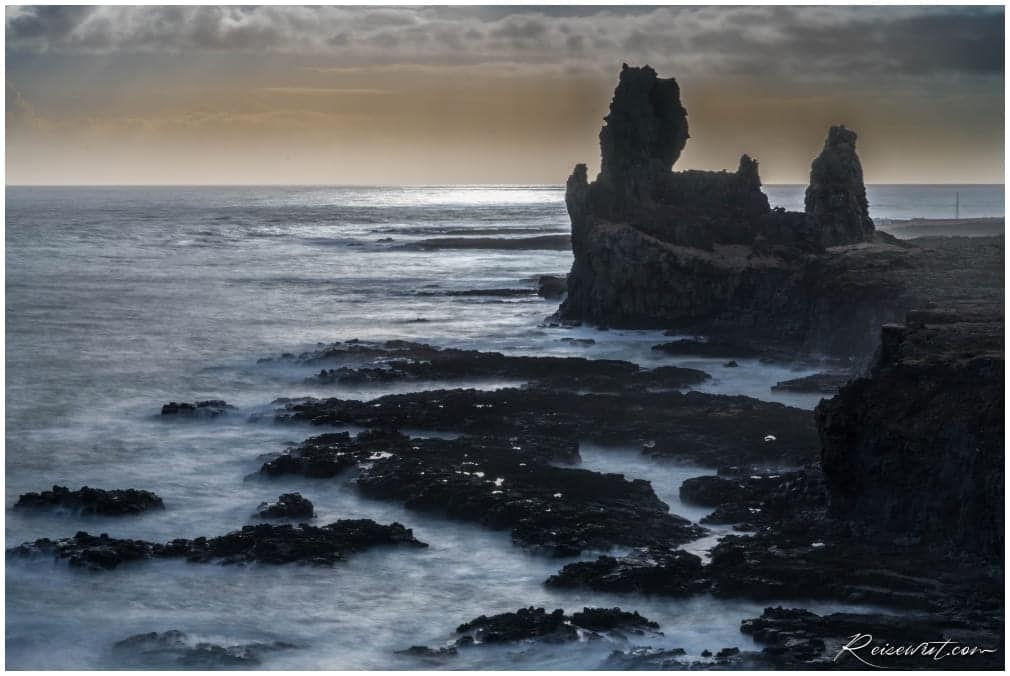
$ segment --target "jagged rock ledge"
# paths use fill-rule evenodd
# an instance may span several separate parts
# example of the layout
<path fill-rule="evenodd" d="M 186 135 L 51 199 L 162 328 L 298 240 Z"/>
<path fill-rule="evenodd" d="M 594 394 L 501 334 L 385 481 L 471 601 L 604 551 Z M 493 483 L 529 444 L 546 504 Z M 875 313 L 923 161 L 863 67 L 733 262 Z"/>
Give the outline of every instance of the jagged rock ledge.
<path fill-rule="evenodd" d="M 341 560 L 348 554 L 383 545 L 406 545 L 423 548 L 428 545 L 413 537 L 412 531 L 397 523 L 383 525 L 367 519 L 341 520 L 319 527 L 302 524 L 297 526 L 260 524 L 246 527 L 219 537 L 174 540 L 164 544 L 140 540 L 111 538 L 106 534 L 95 536 L 81 531 L 72 537 L 54 541 L 46 538 L 7 549 L 8 556 L 20 558 L 47 557 L 66 561 L 72 566 L 98 571 L 115 569 L 123 563 L 161 558 L 183 558 L 190 562 L 203 563 L 214 561 L 225 564 L 254 563 L 283 564 L 297 562 L 318 565 L 329 565 Z"/>
<path fill-rule="evenodd" d="M 75 492 L 64 486 L 54 485 L 51 490 L 22 494 L 14 506 L 14 510 L 64 510 L 84 516 L 89 515 L 112 516 L 135 515 L 151 509 L 164 509 L 163 499 L 149 491 L 134 489 L 122 489 L 108 490 L 92 488 L 85 486 Z"/>

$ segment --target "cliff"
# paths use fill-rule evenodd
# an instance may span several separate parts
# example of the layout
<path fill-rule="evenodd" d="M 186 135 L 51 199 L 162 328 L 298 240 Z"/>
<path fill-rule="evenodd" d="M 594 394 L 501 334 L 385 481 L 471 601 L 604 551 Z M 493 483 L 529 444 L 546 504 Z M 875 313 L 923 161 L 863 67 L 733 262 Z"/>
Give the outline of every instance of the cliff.
<path fill-rule="evenodd" d="M 569 295 L 559 310 L 560 318 L 631 328 L 665 328 L 710 333 L 745 333 L 749 338 L 786 346 L 865 359 L 874 351 L 879 324 L 897 319 L 915 300 L 894 271 L 908 266 L 909 248 L 875 230 L 868 211 L 861 169 L 855 150 L 856 133 L 842 127 L 832 127 L 822 152 L 813 163 L 804 214 L 771 208 L 762 190 L 757 161 L 744 154 L 735 172 L 671 171 L 688 139 L 687 115 L 675 80 L 659 78 L 649 66 L 638 68 L 624 66 L 601 134 L 601 173 L 590 183 L 585 165 L 577 165 L 567 184 L 566 201 L 571 219 L 574 260 L 569 280 Z"/>
<path fill-rule="evenodd" d="M 896 539 L 981 555 L 1002 562 L 1004 541 L 1004 390 L 1003 317 L 998 304 L 957 304 L 910 313 L 905 324 L 888 324 L 881 329 L 881 345 L 869 374 L 846 385 L 833 399 L 822 401 L 815 413 L 822 444 L 822 460 L 831 516 L 857 524 L 870 538 Z"/>

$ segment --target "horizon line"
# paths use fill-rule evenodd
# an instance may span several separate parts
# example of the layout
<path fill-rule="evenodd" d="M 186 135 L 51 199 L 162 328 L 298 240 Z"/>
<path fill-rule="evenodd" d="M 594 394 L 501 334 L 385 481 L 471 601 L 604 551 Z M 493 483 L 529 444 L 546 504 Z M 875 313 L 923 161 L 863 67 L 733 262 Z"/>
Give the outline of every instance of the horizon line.
<path fill-rule="evenodd" d="M 85 183 L 7 183 L 4 188 L 159 188 L 164 187 L 187 188 L 236 188 L 240 187 L 299 188 L 439 188 L 460 187 L 511 188 L 524 187 L 547 188 L 563 188 L 565 183 L 106 183 L 91 184 Z M 936 183 L 926 182 L 892 182 L 872 183 L 866 182 L 865 186 L 919 186 L 942 187 L 975 186 L 1006 186 L 1005 182 Z M 761 187 L 784 187 L 805 186 L 809 183 L 763 183 Z"/>

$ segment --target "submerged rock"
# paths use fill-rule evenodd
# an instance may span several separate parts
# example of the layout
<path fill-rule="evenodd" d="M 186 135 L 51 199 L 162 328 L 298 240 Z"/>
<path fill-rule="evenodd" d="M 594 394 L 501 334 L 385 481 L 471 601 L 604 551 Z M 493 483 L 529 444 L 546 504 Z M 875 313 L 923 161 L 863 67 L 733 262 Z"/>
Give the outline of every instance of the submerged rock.
<path fill-rule="evenodd" d="M 75 492 L 66 487 L 54 485 L 51 490 L 38 493 L 28 493 L 21 495 L 13 508 L 19 510 L 64 509 L 84 515 L 118 516 L 138 514 L 147 510 L 165 508 L 162 499 L 152 492 L 135 489 L 102 490 L 85 486 Z"/>
<path fill-rule="evenodd" d="M 228 404 L 222 400 L 205 400 L 192 403 L 178 403 L 174 401 L 164 405 L 161 410 L 161 416 L 197 417 L 202 418 L 213 418 L 235 410 L 234 406 Z"/>
<path fill-rule="evenodd" d="M 278 641 L 267 643 L 249 643 L 224 646 L 207 642 L 197 641 L 178 629 L 162 632 L 152 632 L 135 635 L 114 644 L 112 649 L 122 667 L 192 668 L 203 669 L 245 669 L 260 665 L 264 653 L 296 648 L 294 644 Z"/>
<path fill-rule="evenodd" d="M 336 521 L 323 527 L 257 524 L 215 538 L 178 539 L 162 544 L 138 540 L 110 538 L 107 534 L 95 536 L 79 531 L 74 537 L 58 540 L 41 539 L 9 549 L 7 554 L 13 557 L 53 556 L 56 560 L 67 560 L 71 566 L 95 570 L 111 570 L 126 562 L 159 558 L 184 558 L 191 562 L 250 563 L 254 562 L 279 564 L 295 562 L 326 565 L 342 560 L 348 554 L 383 545 L 428 546 L 413 537 L 412 531 L 397 523 L 382 525 L 366 519 Z"/>
<path fill-rule="evenodd" d="M 275 503 L 261 503 L 257 509 L 257 516 L 264 518 L 278 518 L 309 519 L 315 517 L 313 503 L 298 493 L 281 494 Z"/>

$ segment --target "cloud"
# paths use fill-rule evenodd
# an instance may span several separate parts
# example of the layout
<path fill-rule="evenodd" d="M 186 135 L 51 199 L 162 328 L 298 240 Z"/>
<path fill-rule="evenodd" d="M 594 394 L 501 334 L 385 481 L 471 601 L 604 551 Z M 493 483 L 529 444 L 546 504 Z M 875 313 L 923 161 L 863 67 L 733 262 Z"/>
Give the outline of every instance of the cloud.
<path fill-rule="evenodd" d="M 787 7 L 783 6 L 637 7 L 431 7 L 397 8 L 268 6 L 264 7 L 160 6 L 44 7 L 8 7 L 6 18 L 7 54 L 58 53 L 62 54 L 224 52 L 275 52 L 333 60 L 334 66 L 406 64 L 459 66 L 501 62 L 597 68 L 610 73 L 622 61 L 639 60 L 670 67 L 676 75 L 766 75 L 798 78 L 865 77 L 867 70 L 880 74 L 922 76 L 950 73 L 1002 76 L 1004 35 L 1002 7 Z"/>

